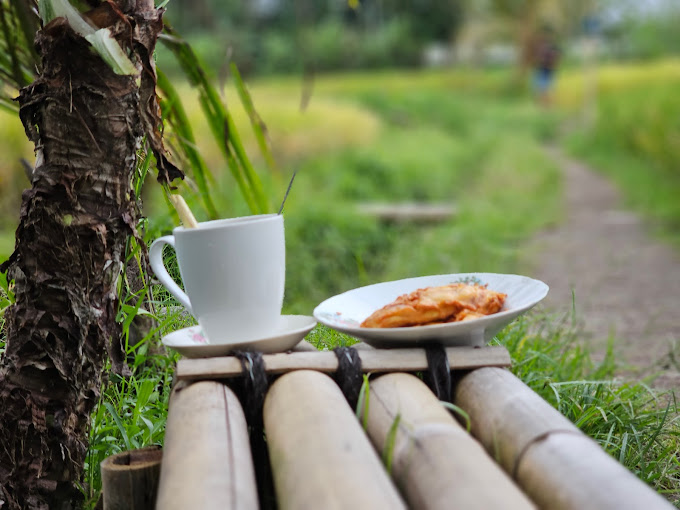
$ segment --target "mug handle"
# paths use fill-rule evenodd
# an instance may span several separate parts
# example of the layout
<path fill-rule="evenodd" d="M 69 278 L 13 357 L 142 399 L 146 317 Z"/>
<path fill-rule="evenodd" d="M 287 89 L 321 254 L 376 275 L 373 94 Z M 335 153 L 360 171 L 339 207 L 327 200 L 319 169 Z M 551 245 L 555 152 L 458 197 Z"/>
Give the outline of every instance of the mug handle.
<path fill-rule="evenodd" d="M 169 245 L 175 248 L 175 241 L 174 236 L 168 235 L 156 239 L 152 244 L 149 251 L 149 259 L 151 267 L 154 273 L 159 280 L 174 297 L 193 315 L 192 307 L 189 299 L 186 294 L 172 278 L 164 265 L 163 258 L 163 248 L 165 244 Z"/>

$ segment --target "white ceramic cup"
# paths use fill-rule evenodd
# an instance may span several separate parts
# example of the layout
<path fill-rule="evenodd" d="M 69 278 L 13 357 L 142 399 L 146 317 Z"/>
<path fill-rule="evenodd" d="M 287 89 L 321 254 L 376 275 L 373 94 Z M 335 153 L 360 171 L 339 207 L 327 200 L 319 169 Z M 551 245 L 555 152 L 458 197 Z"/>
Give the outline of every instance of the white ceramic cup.
<path fill-rule="evenodd" d="M 159 280 L 167 289 L 197 320 L 211 343 L 227 343 L 248 341 L 261 338 L 275 331 L 280 323 L 285 281 L 285 242 L 283 216 L 278 214 L 268 214 L 203 222 L 196 228 L 176 227 L 173 234 L 156 239 L 151 245 L 149 254 L 151 267 Z M 163 262 L 163 248 L 166 244 L 172 246 L 176 251 L 180 273 L 186 294 L 169 274 Z"/>

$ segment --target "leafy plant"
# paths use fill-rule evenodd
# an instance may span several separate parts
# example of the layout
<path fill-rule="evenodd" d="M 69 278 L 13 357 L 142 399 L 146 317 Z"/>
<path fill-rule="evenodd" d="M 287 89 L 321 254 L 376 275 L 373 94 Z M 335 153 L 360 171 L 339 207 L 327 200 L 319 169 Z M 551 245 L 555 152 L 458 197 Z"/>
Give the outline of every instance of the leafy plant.
<path fill-rule="evenodd" d="M 166 25 L 164 34 L 161 39 L 164 45 L 170 49 L 179 63 L 186 77 L 199 94 L 199 101 L 210 130 L 224 157 L 231 174 L 238 186 L 242 196 L 253 214 L 269 212 L 270 207 L 261 182 L 245 150 L 231 114 L 224 104 L 216 87 L 211 83 L 192 48 L 170 27 Z M 176 114 L 168 118 L 172 126 L 179 125 L 179 132 L 189 135 L 186 117 L 179 106 L 179 97 L 171 86 L 169 81 L 161 79 L 161 85 L 167 85 L 165 93 L 172 101 L 170 105 Z M 216 213 L 210 206 L 210 194 L 207 187 L 207 179 L 204 166 L 196 154 L 191 150 L 193 157 L 189 160 L 197 165 L 194 169 L 204 199 L 208 205 L 208 213 Z M 193 145 L 192 137 L 185 138 L 179 137 L 179 143 Z M 256 132 L 261 134 L 261 126 L 257 125 Z M 245 91 L 242 81 L 241 88 Z"/>

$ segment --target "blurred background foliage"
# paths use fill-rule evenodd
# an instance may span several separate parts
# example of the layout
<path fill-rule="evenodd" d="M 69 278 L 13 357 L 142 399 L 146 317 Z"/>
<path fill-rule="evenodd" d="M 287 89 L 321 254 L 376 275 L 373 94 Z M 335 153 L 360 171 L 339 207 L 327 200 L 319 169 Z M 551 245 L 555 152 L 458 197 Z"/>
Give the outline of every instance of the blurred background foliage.
<path fill-rule="evenodd" d="M 166 139 L 189 173 L 185 191 L 203 216 L 242 214 L 248 211 L 234 180 L 233 170 L 224 159 L 220 139 L 201 110 L 204 95 L 189 81 L 172 41 L 181 36 L 194 51 L 184 57 L 201 66 L 196 74 L 221 94 L 210 98 L 215 104 L 223 101 L 274 207 L 294 169 L 302 169 L 292 197 L 323 193 L 330 203 L 366 200 L 457 201 L 456 193 L 475 180 L 489 155 L 513 144 L 504 142 L 530 132 L 519 144 L 546 143 L 569 130 L 568 147 L 620 181 L 629 191 L 629 200 L 650 215 L 665 232 L 677 230 L 678 207 L 673 200 L 656 198 L 677 191 L 680 128 L 678 124 L 680 67 L 679 3 L 668 0 L 381 0 L 172 0 L 165 2 L 167 22 L 174 28 L 157 47 L 157 63 L 174 92 L 162 90 L 164 114 L 182 128 L 168 127 Z M 4 77 L 0 131 L 0 241 L 0 254 L 11 250 L 21 192 L 28 184 L 24 166 L 32 166 L 33 154 L 16 114 L 15 91 Z M 526 52 L 532 33 L 549 26 L 557 36 L 564 55 L 552 110 L 540 110 L 531 102 Z M 2 0 L 2 69 L 19 70 L 19 82 L 26 83 L 32 69 L 15 65 L 30 60 L 30 46 L 15 54 L 8 50 L 26 37 L 24 12 Z M 259 156 L 258 144 L 249 127 L 251 113 L 241 109 L 228 64 L 236 64 L 250 86 L 276 168 Z M 149 184 L 144 191 L 153 234 L 174 224 L 158 190 Z M 655 175 L 666 186 L 638 182 L 640 173 Z M 184 113 L 179 117 L 172 105 L 180 101 Z M 200 162 L 208 176 L 191 171 Z"/>
<path fill-rule="evenodd" d="M 680 5 L 670 0 L 639 2 L 628 0 L 342 0 L 170 0 L 165 6 L 169 29 L 157 47 L 163 113 L 171 122 L 166 128 L 166 143 L 189 177 L 180 189 L 200 219 L 251 213 L 237 174 L 223 147 L 223 127 L 228 117 L 233 135 L 252 159 L 252 169 L 272 208 L 278 207 L 294 170 L 299 171 L 286 207 L 290 248 L 287 302 L 291 310 L 308 313 L 313 304 L 333 293 L 363 283 L 428 272 L 487 269 L 517 271 L 515 248 L 534 231 L 560 219 L 559 176 L 540 146 L 558 142 L 611 176 L 625 189 L 628 202 L 644 212 L 658 230 L 675 242 L 679 231 L 680 153 L 680 35 L 674 28 L 680 20 Z M 5 80 L 0 127 L 0 255 L 11 252 L 21 193 L 29 184 L 24 168 L 34 160 L 11 98 L 17 94 Z M 558 39 L 563 55 L 552 109 L 545 109 L 532 102 L 527 48 L 533 33 L 549 26 Z M 413 226 L 390 224 L 358 213 L 357 206 L 370 201 L 397 202 L 417 201 L 455 204 L 456 218 L 449 226 Z M 148 240 L 169 230 L 177 221 L 151 178 L 143 190 Z M 7 1 L 2 1 L 3 44 L 7 50 L 23 35 Z M 243 109 L 232 64 L 239 68 L 252 94 L 255 110 Z M 13 69 L 12 53 L 3 52 L 2 68 Z M 219 114 L 217 119 L 206 116 L 206 104 Z M 270 153 L 260 156 L 264 138 Z M 436 232 L 449 228 L 445 242 Z M 28 62 L 29 49 L 16 58 Z M 447 257 L 435 245 L 445 245 Z M 22 81 L 31 73 L 24 66 Z M 517 201 L 531 193 L 532 200 Z M 395 250 L 411 255 L 394 256 Z"/>
<path fill-rule="evenodd" d="M 567 58 L 578 59 L 583 36 L 596 34 L 601 42 L 600 52 L 608 58 L 619 59 L 655 58 L 680 51 L 677 28 L 680 18 L 680 6 L 671 0 L 571 0 L 364 0 L 353 2 L 338 0 L 255 0 L 248 2 L 236 0 L 171 0 L 168 5 L 167 20 L 190 41 L 209 69 L 219 70 L 228 53 L 245 74 L 293 74 L 316 71 L 410 67 L 458 62 L 487 66 L 508 65 L 521 54 L 529 36 L 540 26 L 551 26 L 566 44 Z M 159 61 L 164 69 L 170 72 L 175 64 L 160 51 Z"/>

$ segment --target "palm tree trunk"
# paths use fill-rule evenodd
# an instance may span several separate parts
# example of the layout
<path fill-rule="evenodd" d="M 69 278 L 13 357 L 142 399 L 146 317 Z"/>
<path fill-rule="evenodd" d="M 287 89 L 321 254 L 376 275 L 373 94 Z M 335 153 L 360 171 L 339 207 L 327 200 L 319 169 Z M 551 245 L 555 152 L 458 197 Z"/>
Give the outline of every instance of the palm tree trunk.
<path fill-rule="evenodd" d="M 97 24 L 108 27 L 139 68 L 138 76 L 117 75 L 62 18 L 56 18 L 37 34 L 36 45 L 42 59 L 42 72 L 35 82 L 20 91 L 20 115 L 38 156 L 31 189 L 24 192 L 14 255 L 1 267 L 14 282 L 15 303 L 6 313 L 7 350 L 0 364 L 0 498 L 9 508 L 68 509 L 81 507 L 82 496 L 76 484 L 81 478 L 87 449 L 90 414 L 99 397 L 107 349 L 114 364 L 122 363 L 117 312 L 117 286 L 123 265 L 126 240 L 134 233 L 139 214 L 131 187 L 138 149 L 146 133 L 157 149 L 160 137 L 152 54 L 162 25 L 160 12 L 148 1 L 121 0 L 116 4 L 104 2 L 90 18 Z"/>

